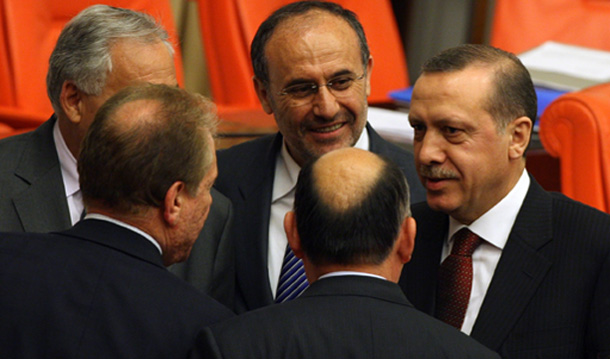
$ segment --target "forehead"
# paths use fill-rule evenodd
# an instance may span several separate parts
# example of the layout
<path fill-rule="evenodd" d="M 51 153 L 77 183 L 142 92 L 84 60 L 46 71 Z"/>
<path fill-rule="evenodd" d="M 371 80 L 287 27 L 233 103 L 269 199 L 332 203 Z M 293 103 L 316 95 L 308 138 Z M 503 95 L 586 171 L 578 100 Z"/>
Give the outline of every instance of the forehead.
<path fill-rule="evenodd" d="M 448 72 L 423 73 L 415 84 L 412 95 L 410 113 L 410 117 L 420 119 L 457 116 L 469 117 L 477 113 L 487 113 L 486 104 L 493 88 L 493 70 L 488 67 L 469 67 L 463 70 Z"/>
<path fill-rule="evenodd" d="M 327 76 L 339 71 L 346 70 L 356 72 L 362 71 L 362 66 L 359 41 L 356 33 L 346 21 L 339 17 L 325 12 L 311 11 L 305 14 L 296 16 L 286 20 L 278 25 L 265 47 L 265 54 L 268 64 L 270 79 L 297 76 L 302 76 L 306 74 Z"/>
<path fill-rule="evenodd" d="M 173 58 L 166 44 L 161 41 L 151 42 L 144 42 L 133 39 L 122 39 L 111 45 L 110 50 L 112 61 L 112 68 L 107 80 L 106 86 L 112 89 L 118 90 L 126 86 L 145 82 L 166 84 L 172 86 L 177 85 L 176 75 Z"/>

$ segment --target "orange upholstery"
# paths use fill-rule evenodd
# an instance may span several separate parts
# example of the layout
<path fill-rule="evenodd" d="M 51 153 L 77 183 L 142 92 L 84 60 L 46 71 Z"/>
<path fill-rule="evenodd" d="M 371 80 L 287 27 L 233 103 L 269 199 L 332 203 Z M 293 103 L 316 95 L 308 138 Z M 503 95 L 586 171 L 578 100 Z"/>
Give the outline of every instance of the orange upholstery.
<path fill-rule="evenodd" d="M 606 50 L 610 50 L 610 1 L 604 0 L 534 0 L 526 1 L 504 0 L 496 0 L 491 39 L 490 43 L 494 46 L 516 53 L 520 53 L 537 46 L 548 40 Z"/>
<path fill-rule="evenodd" d="M 574 93 L 563 95 L 550 105 L 543 114 L 540 121 L 539 136 L 547 153 L 559 159 L 561 191 L 568 196 L 610 213 L 610 108 L 610 85 L 602 85 Z M 515 53 L 524 52 L 549 40 L 610 51 L 610 0 L 542 0 L 530 1 L 496 0 L 494 19 L 490 44 Z"/>
<path fill-rule="evenodd" d="M 0 81 L 0 95 L 2 96 L 0 110 L 0 122 L 8 123 L 15 127 L 30 127 L 41 123 L 47 119 L 53 111 L 46 93 L 46 74 L 48 67 L 48 60 L 58 36 L 66 22 L 86 7 L 101 2 L 93 0 L 72 0 L 68 1 L 46 0 L 1 0 L 0 12 L 2 28 L 0 28 L 0 44 L 3 48 L 0 55 L 0 73 L 3 77 Z M 102 2 L 108 5 L 129 8 L 146 12 L 158 19 L 168 31 L 173 41 L 177 44 L 174 21 L 169 0 L 109 0 Z M 183 83 L 182 59 L 179 47 L 175 46 L 176 51 L 175 58 L 179 83 Z"/>
<path fill-rule="evenodd" d="M 240 0 L 199 0 L 199 10 L 202 35 L 208 67 L 208 72 L 213 98 L 219 109 L 228 108 L 240 110 L 261 110 L 252 83 L 253 72 L 249 56 L 250 44 L 260 23 L 276 9 L 293 1 L 287 0 L 266 0 L 262 1 Z M 363 25 L 374 60 L 374 65 L 369 103 L 389 103 L 390 99 L 387 95 L 389 91 L 407 87 L 408 83 L 406 60 L 390 1 L 386 0 L 380 1 L 342 0 L 336 2 L 356 13 Z"/>
<path fill-rule="evenodd" d="M 556 157 L 560 157 L 561 184 L 562 192 L 568 196 L 604 211 L 610 213 L 610 84 L 603 84 L 580 91 L 563 95 L 547 107 L 540 120 L 540 138 L 547 152 Z"/>

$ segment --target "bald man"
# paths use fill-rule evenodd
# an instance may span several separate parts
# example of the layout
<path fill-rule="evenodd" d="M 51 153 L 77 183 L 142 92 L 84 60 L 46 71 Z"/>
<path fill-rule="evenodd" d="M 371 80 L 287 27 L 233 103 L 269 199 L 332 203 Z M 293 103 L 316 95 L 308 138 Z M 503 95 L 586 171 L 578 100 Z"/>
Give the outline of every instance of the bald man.
<path fill-rule="evenodd" d="M 375 154 L 357 148 L 346 148 L 330 152 L 305 165 L 299 175 L 296 188 L 294 209 L 285 216 L 284 225 L 289 243 L 296 256 L 303 260 L 310 287 L 298 298 L 289 302 L 256 310 L 206 329 L 199 341 L 199 354 L 206 358 L 373 358 L 498 358 L 500 357 L 457 330 L 414 309 L 403 294 L 397 284 L 403 265 L 410 260 L 416 231 L 415 220 L 410 216 L 408 185 L 399 167 Z"/>

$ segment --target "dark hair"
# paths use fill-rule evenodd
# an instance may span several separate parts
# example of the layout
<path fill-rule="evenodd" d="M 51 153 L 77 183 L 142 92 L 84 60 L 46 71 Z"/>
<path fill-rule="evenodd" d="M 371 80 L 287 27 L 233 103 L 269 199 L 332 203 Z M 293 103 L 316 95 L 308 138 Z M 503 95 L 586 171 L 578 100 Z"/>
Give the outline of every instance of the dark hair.
<path fill-rule="evenodd" d="M 362 63 L 365 68 L 369 58 L 370 53 L 365 34 L 362 26 L 358 19 L 356 14 L 349 10 L 344 8 L 338 4 L 332 2 L 314 1 L 300 1 L 283 6 L 270 15 L 259 27 L 255 35 L 251 45 L 251 59 L 255 76 L 267 86 L 269 78 L 267 62 L 264 51 L 267 43 L 273 34 L 278 25 L 288 19 L 316 10 L 323 11 L 329 13 L 345 20 L 356 33 L 358 37 L 360 45 Z"/>
<path fill-rule="evenodd" d="M 408 184 L 404 175 L 397 165 L 382 157 L 383 165 L 376 179 L 363 199 L 345 210 L 338 210 L 329 205 L 320 195 L 315 176 L 315 160 L 307 163 L 300 172 L 297 182 L 294 205 L 298 231 L 303 249 L 309 260 L 316 265 L 324 264 L 361 265 L 365 264 L 378 265 L 386 259 L 394 245 L 402 223 L 406 217 L 410 216 Z"/>
<path fill-rule="evenodd" d="M 490 113 L 497 123 L 498 129 L 503 130 L 509 122 L 518 117 L 527 116 L 534 122 L 537 116 L 537 98 L 529 72 L 517 57 L 512 53 L 487 45 L 464 44 L 445 50 L 428 60 L 422 67 L 422 73 L 428 73 L 460 71 L 471 65 L 488 65 L 494 68 L 495 74 L 493 92 L 489 95 L 485 110 Z"/>
<path fill-rule="evenodd" d="M 80 187 L 86 204 L 96 201 L 121 213 L 136 213 L 144 206 L 161 207 L 168 189 L 175 181 L 183 181 L 189 194 L 196 195 L 200 183 L 212 164 L 214 147 L 210 135 L 214 135 L 216 120 L 214 105 L 203 96 L 165 85 L 147 85 L 128 87 L 116 93 L 98 111 L 83 142 L 78 162 Z M 148 102 L 132 110 L 123 110 L 127 105 L 139 100 Z"/>

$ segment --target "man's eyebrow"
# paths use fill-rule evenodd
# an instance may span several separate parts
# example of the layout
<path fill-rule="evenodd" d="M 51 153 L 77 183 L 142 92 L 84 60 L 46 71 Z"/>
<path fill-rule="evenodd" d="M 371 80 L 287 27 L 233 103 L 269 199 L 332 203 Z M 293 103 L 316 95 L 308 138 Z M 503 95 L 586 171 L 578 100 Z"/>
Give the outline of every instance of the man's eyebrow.
<path fill-rule="evenodd" d="M 297 78 L 293 79 L 286 84 L 285 87 L 288 87 L 293 85 L 306 84 L 317 84 L 317 82 L 311 79 L 308 79 L 300 77 L 301 78 Z M 356 75 L 354 74 L 356 73 L 351 70 L 347 69 L 343 69 L 334 73 L 329 77 L 328 77 L 327 81 L 329 81 L 337 77 L 347 75 Z"/>

